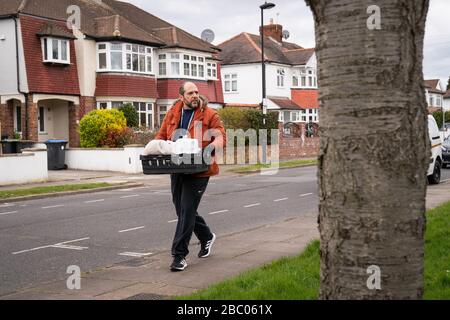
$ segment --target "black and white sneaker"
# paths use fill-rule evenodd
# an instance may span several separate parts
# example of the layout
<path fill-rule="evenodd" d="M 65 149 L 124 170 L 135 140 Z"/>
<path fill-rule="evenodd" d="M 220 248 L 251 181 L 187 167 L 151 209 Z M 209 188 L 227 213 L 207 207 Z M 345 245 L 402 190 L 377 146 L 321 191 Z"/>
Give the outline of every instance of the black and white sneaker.
<path fill-rule="evenodd" d="M 182 271 L 187 267 L 187 263 L 184 257 L 180 256 L 176 256 L 173 261 L 170 267 L 170 270 L 173 271 Z"/>
<path fill-rule="evenodd" d="M 216 239 L 216 235 L 213 233 L 212 232 L 213 237 L 209 240 L 207 242 L 201 243 L 201 248 L 198 255 L 199 258 L 205 258 L 209 256 L 211 252 L 212 247 Z"/>

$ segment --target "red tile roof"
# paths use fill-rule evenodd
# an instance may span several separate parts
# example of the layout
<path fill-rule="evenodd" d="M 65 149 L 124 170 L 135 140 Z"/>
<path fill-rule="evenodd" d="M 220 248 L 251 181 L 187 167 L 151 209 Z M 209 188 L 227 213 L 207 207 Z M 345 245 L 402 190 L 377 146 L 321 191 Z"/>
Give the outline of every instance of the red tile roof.
<path fill-rule="evenodd" d="M 288 98 L 280 97 L 268 97 L 269 101 L 270 100 L 278 106 L 279 106 L 280 109 L 289 110 L 296 110 L 303 109 L 297 103 Z"/>
<path fill-rule="evenodd" d="M 292 100 L 296 102 L 301 108 L 308 109 L 317 109 L 319 108 L 318 97 L 318 90 L 316 89 L 292 89 L 291 92 L 291 96 Z"/>
<path fill-rule="evenodd" d="M 261 61 L 261 37 L 259 36 L 244 32 L 218 45 L 221 50 L 219 56 L 222 61 L 222 65 L 236 64 L 255 63 Z M 282 42 L 281 44 L 269 37 L 264 37 L 264 46 L 265 60 L 290 65 L 305 65 L 315 52 L 315 48 L 305 49 L 295 44 Z"/>

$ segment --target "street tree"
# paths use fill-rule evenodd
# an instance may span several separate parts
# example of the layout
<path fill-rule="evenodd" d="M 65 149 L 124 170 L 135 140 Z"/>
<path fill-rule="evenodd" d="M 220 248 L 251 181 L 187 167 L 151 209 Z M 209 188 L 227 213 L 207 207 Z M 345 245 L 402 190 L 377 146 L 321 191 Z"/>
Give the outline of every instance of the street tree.
<path fill-rule="evenodd" d="M 429 0 L 306 0 L 314 15 L 318 68 L 321 129 L 321 141 L 319 159 L 319 219 L 321 263 L 320 299 L 417 299 L 422 298 L 425 218 L 426 172 L 430 155 L 430 146 L 427 133 L 427 110 L 422 70 L 424 29 L 429 4 Z"/>

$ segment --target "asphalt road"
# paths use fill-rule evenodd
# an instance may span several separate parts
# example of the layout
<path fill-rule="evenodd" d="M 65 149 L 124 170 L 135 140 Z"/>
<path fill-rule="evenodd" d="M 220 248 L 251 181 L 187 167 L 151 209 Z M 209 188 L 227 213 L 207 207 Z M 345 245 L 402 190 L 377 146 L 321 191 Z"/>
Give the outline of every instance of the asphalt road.
<path fill-rule="evenodd" d="M 50 281 L 67 278 L 67 266 L 76 265 L 84 272 L 113 265 L 163 250 L 169 251 L 176 226 L 176 215 L 172 204 L 168 176 L 167 183 L 155 186 L 52 198 L 0 205 L 0 296 Z M 280 170 L 276 176 L 265 176 L 258 174 L 238 177 L 222 176 L 212 178 L 202 201 L 199 212 L 218 236 L 229 233 L 241 231 L 304 214 L 317 212 L 317 183 L 315 166 L 302 168 Z M 450 169 L 443 170 L 443 180 L 450 179 Z M 199 247 L 190 253 L 196 256 Z M 197 241 L 194 235 L 191 243 Z"/>
<path fill-rule="evenodd" d="M 171 199 L 169 177 L 167 183 L 157 187 L 153 186 L 44 199 L 0 205 L 0 296 L 5 294 L 46 282 L 67 278 L 67 266 L 78 265 L 82 272 L 98 269 L 163 250 L 169 250 L 176 226 L 176 216 Z M 214 232 L 218 235 L 241 231 L 307 213 L 317 212 L 316 167 L 301 168 L 280 170 L 276 176 L 255 175 L 236 177 L 215 177 L 211 179 L 198 212 L 204 217 Z M 191 255 L 196 255 L 199 248 L 195 247 Z M 193 236 L 192 243 L 198 240 Z"/>

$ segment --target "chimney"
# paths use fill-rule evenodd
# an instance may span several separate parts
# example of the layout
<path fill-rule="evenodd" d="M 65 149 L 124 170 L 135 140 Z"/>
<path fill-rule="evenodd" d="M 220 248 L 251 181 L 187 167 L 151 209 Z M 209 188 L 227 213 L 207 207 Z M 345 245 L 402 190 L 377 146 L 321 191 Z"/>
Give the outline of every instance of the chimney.
<path fill-rule="evenodd" d="M 282 33 L 283 29 L 282 25 L 273 23 L 273 19 L 270 19 L 270 24 L 268 25 L 264 25 L 263 28 L 263 32 L 264 36 L 268 37 L 272 37 L 275 40 L 280 43 L 282 42 Z M 260 34 L 261 32 L 261 26 L 260 28 Z"/>

